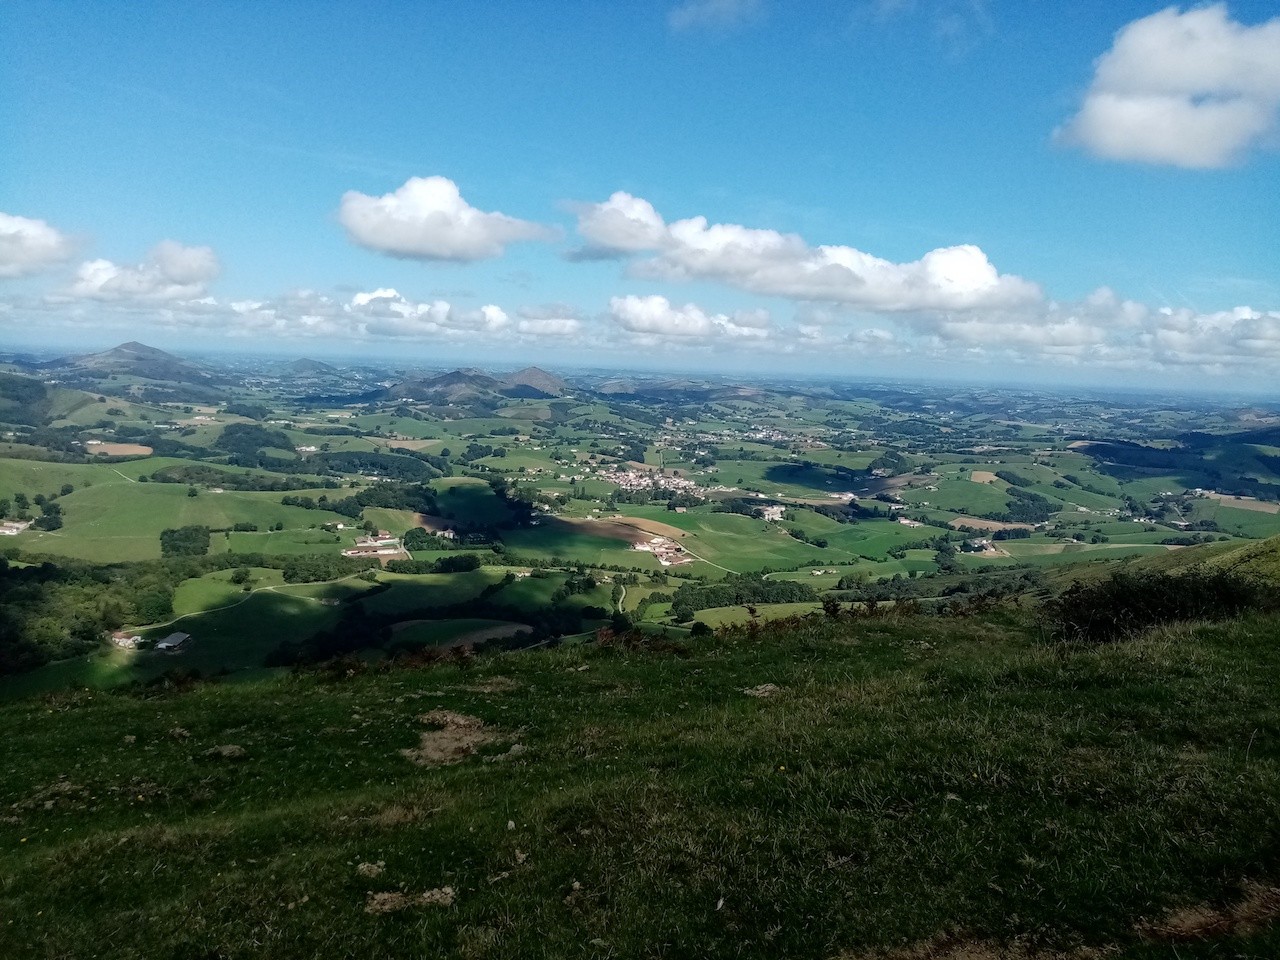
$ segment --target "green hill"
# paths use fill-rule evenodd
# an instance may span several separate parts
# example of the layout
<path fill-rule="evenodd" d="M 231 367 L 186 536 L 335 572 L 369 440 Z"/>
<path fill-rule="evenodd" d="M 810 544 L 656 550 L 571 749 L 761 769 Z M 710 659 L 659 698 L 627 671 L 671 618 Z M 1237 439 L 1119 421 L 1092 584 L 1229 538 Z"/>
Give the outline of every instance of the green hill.
<path fill-rule="evenodd" d="M 1224 551 L 1207 558 L 1205 562 L 1213 566 L 1231 571 L 1235 573 L 1280 581 L 1280 537 L 1274 537 L 1261 542 L 1242 545 L 1236 544 L 1234 549 Z"/>
<path fill-rule="evenodd" d="M 316 674 L 122 694 L 74 693 L 0 707 L 0 957 L 804 957 L 905 959 L 1271 957 L 1280 954 L 1280 798 L 1280 621 L 1256 617 L 1216 627 L 1172 628 L 1149 637 L 1090 649 L 1046 646 L 1033 625 L 1006 613 L 992 617 L 812 620 L 730 630 L 702 640 L 570 646 L 365 673 L 355 662 Z"/>

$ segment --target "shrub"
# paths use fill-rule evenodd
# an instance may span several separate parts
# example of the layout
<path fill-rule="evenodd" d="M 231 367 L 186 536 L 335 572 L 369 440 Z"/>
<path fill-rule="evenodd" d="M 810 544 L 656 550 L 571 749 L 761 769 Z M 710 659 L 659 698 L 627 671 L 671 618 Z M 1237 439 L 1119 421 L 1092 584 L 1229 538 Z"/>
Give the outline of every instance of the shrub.
<path fill-rule="evenodd" d="M 1103 582 L 1092 584 L 1077 584 L 1047 604 L 1046 611 L 1055 640 L 1071 642 L 1102 643 L 1124 639 L 1156 625 L 1189 620 L 1221 620 L 1236 616 L 1248 610 L 1274 605 L 1274 599 L 1258 582 L 1224 571 L 1197 570 L 1182 575 L 1116 572 Z"/>

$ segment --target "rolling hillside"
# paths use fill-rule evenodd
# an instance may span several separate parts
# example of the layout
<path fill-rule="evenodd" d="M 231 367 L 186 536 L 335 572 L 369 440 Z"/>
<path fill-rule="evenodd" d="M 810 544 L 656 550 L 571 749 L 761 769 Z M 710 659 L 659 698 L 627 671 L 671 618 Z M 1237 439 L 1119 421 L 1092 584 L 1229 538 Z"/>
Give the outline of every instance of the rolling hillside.
<path fill-rule="evenodd" d="M 418 957 L 816 957 L 849 960 L 1088 960 L 1094 958 L 1274 957 L 1280 949 L 1280 737 L 1280 622 L 1259 617 L 1216 628 L 1174 629 L 1101 649 L 1047 648 L 1027 624 L 1003 618 L 817 621 L 732 630 L 700 641 L 569 647 L 368 673 L 355 662 L 318 674 L 111 695 L 76 693 L 0 706 L 0 917 L 0 955 L 16 959 L 53 956 Z"/>

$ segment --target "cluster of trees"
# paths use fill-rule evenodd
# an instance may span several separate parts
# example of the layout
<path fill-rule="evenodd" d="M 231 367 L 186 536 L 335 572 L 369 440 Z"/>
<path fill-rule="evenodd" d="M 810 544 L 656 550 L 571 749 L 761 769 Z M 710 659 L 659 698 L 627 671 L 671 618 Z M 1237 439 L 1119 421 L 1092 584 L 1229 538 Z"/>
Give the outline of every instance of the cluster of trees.
<path fill-rule="evenodd" d="M 991 538 L 996 541 L 1003 541 L 1021 539 L 1029 539 L 1032 535 L 1032 531 L 1024 528 L 1009 528 L 995 531 Z"/>
<path fill-rule="evenodd" d="M 281 505 L 329 511 L 359 520 L 365 506 L 425 513 L 434 513 L 438 507 L 434 491 L 424 484 L 402 483 L 382 483 L 358 491 L 350 496 L 332 500 L 325 494 L 315 498 L 305 495 L 290 494 L 281 498 Z"/>
<path fill-rule="evenodd" d="M 160 535 L 161 557 L 205 556 L 208 552 L 211 539 L 211 531 L 208 526 L 198 525 L 190 525 L 185 527 L 164 529 Z"/>
<path fill-rule="evenodd" d="M 993 475 L 1014 487 L 1024 487 L 1031 486 L 1033 481 L 1009 470 L 997 470 Z"/>
<path fill-rule="evenodd" d="M 464 452 L 458 455 L 457 459 L 462 462 L 467 463 L 487 457 L 506 457 L 508 452 L 506 447 L 500 446 L 496 447 L 486 444 L 470 442 Z"/>
<path fill-rule="evenodd" d="M 591 593 L 598 585 L 598 581 L 588 573 L 578 573 L 570 576 L 562 586 L 552 593 L 551 597 L 552 603 L 559 603 L 573 595 Z"/>
<path fill-rule="evenodd" d="M 278 463 L 294 466 L 294 461 L 262 454 L 263 448 L 272 448 L 287 451 L 293 450 L 294 444 L 287 434 L 279 430 L 272 430 L 258 424 L 233 423 L 226 426 L 212 445 L 216 449 L 224 451 L 231 455 L 232 462 L 241 466 L 277 468 Z"/>
<path fill-rule="evenodd" d="M 1008 490 L 1009 499 L 1007 509 L 1003 512 L 982 514 L 985 518 L 1008 523 L 1022 523 L 1035 524 L 1048 521 L 1056 510 L 1054 504 L 1042 495 L 1014 487 Z"/>
<path fill-rule="evenodd" d="M 684 622 L 692 619 L 699 610 L 717 607 L 766 603 L 780 603 L 814 601 L 818 594 L 810 584 L 786 580 L 767 580 L 759 573 L 730 574 L 722 581 L 707 584 L 695 583 L 682 584 L 672 596 L 671 617 L 677 622 Z"/>
<path fill-rule="evenodd" d="M 447 550 L 456 548 L 457 544 L 455 540 L 437 535 L 425 529 L 415 527 L 405 532 L 402 538 L 402 542 L 405 548 L 410 551 Z"/>
<path fill-rule="evenodd" d="M 69 494 L 75 490 L 71 484 L 64 484 L 59 493 L 49 495 L 37 494 L 29 499 L 24 492 L 16 492 L 11 499 L 0 499 L 0 519 L 33 520 L 33 526 L 37 529 L 47 531 L 57 530 L 63 526 L 62 507 L 56 502 L 59 496 Z M 33 515 L 33 508 L 38 508 L 38 514 Z"/>
<path fill-rule="evenodd" d="M 463 553 L 431 560 L 391 560 L 385 567 L 390 572 L 404 574 L 458 573 L 474 571 L 483 565 L 483 560 L 479 555 L 472 553 Z"/>
<path fill-rule="evenodd" d="M 235 402 L 225 405 L 223 412 L 230 415 L 240 416 L 259 421 L 265 420 L 271 414 L 271 410 L 264 405 L 241 402 Z"/>
<path fill-rule="evenodd" d="M 347 576 L 380 566 L 375 558 L 348 557 L 331 554 L 303 554 L 290 556 L 272 565 L 282 569 L 282 575 L 285 583 L 301 583 L 325 581 Z"/>

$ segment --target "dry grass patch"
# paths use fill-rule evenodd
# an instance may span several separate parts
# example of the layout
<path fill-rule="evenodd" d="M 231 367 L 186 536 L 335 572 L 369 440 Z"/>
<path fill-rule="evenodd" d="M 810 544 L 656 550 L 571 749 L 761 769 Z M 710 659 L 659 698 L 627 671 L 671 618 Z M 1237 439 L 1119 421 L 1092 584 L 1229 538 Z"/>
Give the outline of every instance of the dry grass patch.
<path fill-rule="evenodd" d="M 1280 888 L 1266 886 L 1250 881 L 1243 884 L 1243 895 L 1237 902 L 1219 907 L 1204 905 L 1192 905 L 1178 908 L 1159 920 L 1142 925 L 1138 930 L 1146 939 L 1171 943 L 1250 935 L 1261 931 L 1275 922 L 1280 915 Z"/>
<path fill-rule="evenodd" d="M 432 906 L 441 907 L 451 907 L 455 901 L 455 892 L 452 887 L 447 886 L 413 894 L 391 892 L 369 893 L 364 912 L 371 914 L 384 914 L 396 912 L 411 908 Z"/>
<path fill-rule="evenodd" d="M 400 753 L 414 764 L 422 766 L 442 765 L 456 763 L 474 754 L 479 747 L 500 740 L 499 734 L 489 728 L 478 718 L 447 710 L 434 710 L 420 716 L 419 721 L 435 728 L 421 733 L 418 747 L 402 749 Z"/>

